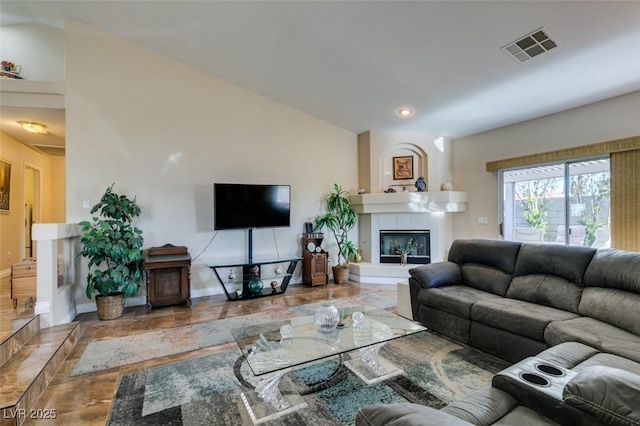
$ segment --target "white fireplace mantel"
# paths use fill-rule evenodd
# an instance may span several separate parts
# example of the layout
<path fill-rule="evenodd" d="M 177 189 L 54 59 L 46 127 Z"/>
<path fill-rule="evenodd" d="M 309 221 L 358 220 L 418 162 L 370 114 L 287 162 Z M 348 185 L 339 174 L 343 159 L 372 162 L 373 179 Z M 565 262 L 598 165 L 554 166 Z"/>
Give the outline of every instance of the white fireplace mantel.
<path fill-rule="evenodd" d="M 446 252 L 452 241 L 453 225 L 452 213 L 466 211 L 467 193 L 458 191 L 429 191 L 427 192 L 405 192 L 360 194 L 351 196 L 351 205 L 359 216 L 358 223 L 359 235 L 358 246 L 362 253 L 363 263 L 352 264 L 350 278 L 355 281 L 376 284 L 390 284 L 409 279 L 408 269 L 417 265 L 380 264 L 380 230 L 430 230 L 430 250 L 431 262 L 438 262 L 446 259 Z"/>
<path fill-rule="evenodd" d="M 427 192 L 405 192 L 360 194 L 351 196 L 351 204 L 355 212 L 361 214 L 390 213 L 423 213 L 446 212 L 464 212 L 466 208 L 467 198 L 467 193 L 459 191 L 429 191 Z"/>

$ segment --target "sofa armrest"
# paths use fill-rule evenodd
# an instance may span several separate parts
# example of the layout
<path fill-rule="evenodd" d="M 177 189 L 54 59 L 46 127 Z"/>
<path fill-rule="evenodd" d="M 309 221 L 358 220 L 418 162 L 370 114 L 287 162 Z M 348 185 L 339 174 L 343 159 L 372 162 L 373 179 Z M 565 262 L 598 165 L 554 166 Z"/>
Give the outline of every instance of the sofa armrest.
<path fill-rule="evenodd" d="M 458 264 L 446 261 L 418 266 L 410 269 L 409 283 L 412 314 L 414 320 L 419 321 L 419 309 L 418 294 L 423 289 L 459 284 L 461 280 L 462 276 L 461 270 Z"/>
<path fill-rule="evenodd" d="M 356 413 L 355 426 L 444 426 L 471 426 L 472 424 L 452 415 L 446 413 L 432 408 L 417 404 L 411 403 L 395 403 L 391 404 L 381 404 L 371 405 L 363 407 Z"/>
<path fill-rule="evenodd" d="M 453 262 L 444 261 L 420 266 L 409 269 L 410 277 L 415 281 L 423 288 L 439 287 L 443 286 L 459 284 L 461 282 L 462 274 L 459 265 Z"/>
<path fill-rule="evenodd" d="M 594 366 L 586 368 L 569 381 L 563 390 L 563 400 L 567 405 L 593 416 L 604 424 L 613 425 L 640 425 L 640 406 L 637 402 L 640 398 L 640 376 L 624 370 L 602 366 Z"/>

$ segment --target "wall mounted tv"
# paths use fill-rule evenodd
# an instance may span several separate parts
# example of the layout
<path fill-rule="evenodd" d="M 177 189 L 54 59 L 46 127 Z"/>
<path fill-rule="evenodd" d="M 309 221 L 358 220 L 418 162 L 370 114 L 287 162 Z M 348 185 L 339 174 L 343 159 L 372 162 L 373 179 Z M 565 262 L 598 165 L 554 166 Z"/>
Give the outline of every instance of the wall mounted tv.
<path fill-rule="evenodd" d="M 223 183 L 214 183 L 214 228 L 218 230 L 264 228 L 271 227 L 290 227 L 290 195 L 291 191 L 289 185 L 247 184 Z"/>

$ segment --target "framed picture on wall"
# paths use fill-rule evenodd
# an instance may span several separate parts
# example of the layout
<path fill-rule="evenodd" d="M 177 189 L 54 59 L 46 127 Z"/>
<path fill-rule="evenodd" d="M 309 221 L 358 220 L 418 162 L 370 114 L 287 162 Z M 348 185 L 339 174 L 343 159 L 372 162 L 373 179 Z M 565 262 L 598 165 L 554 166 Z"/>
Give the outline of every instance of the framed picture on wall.
<path fill-rule="evenodd" d="M 0 213 L 8 213 L 10 209 L 10 189 L 11 171 L 11 163 L 0 159 Z"/>
<path fill-rule="evenodd" d="M 396 180 L 409 179 L 413 179 L 413 156 L 400 156 L 398 157 L 393 157 L 393 179 Z"/>

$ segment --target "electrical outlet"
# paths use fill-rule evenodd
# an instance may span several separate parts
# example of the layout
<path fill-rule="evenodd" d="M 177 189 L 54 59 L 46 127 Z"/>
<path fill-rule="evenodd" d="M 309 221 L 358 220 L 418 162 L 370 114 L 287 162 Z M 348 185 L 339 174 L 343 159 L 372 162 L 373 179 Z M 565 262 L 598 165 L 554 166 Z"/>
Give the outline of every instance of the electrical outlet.
<path fill-rule="evenodd" d="M 8 253 L 7 251 L 7 259 L 11 259 L 12 255 L 13 254 L 9 251 Z"/>
<path fill-rule="evenodd" d="M 91 205 L 90 200 L 84 200 L 83 203 L 83 209 L 90 209 L 91 207 Z"/>
<path fill-rule="evenodd" d="M 488 223 L 488 218 L 486 217 L 478 217 L 477 219 L 477 223 L 481 225 L 487 225 Z"/>

